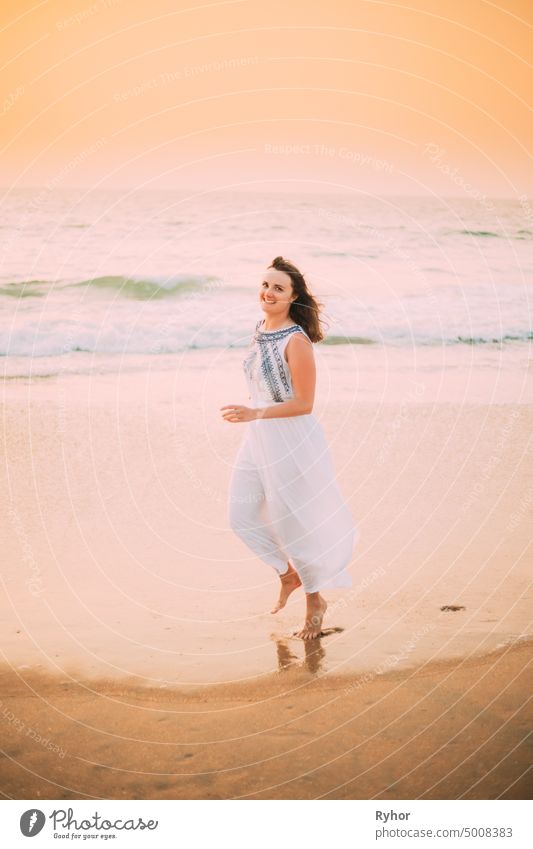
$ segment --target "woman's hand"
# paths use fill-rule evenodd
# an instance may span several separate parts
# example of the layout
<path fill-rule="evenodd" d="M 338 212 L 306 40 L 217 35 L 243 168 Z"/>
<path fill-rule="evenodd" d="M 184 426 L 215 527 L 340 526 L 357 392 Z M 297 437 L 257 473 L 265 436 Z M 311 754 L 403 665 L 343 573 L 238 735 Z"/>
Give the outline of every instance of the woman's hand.
<path fill-rule="evenodd" d="M 225 420 L 229 422 L 246 422 L 254 420 L 257 412 L 256 409 L 245 406 L 232 404 L 233 405 L 226 405 L 218 409 L 226 411 L 222 415 Z"/>

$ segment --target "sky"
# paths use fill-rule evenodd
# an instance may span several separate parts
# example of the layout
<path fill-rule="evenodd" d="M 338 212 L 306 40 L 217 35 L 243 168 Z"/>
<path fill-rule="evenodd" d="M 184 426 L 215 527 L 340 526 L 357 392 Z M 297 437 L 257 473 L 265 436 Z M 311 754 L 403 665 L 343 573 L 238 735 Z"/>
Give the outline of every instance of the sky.
<path fill-rule="evenodd" d="M 378 195 L 417 195 L 509 197 L 532 196 L 533 3 L 529 0 L 467 0 L 411 0 L 407 3 L 366 0 L 229 0 L 220 3 L 189 0 L 48 0 L 3 0 L 0 9 L 0 54 L 2 58 L 0 124 L 0 184 L 4 187 L 144 188 L 149 189 L 368 193 Z"/>

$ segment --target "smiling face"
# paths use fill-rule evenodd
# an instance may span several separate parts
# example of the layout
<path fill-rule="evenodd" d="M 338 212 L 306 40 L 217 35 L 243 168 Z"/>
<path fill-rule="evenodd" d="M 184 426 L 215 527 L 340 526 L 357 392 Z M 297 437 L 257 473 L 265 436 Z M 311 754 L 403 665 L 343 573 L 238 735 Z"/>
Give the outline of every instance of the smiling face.
<path fill-rule="evenodd" d="M 270 268 L 263 273 L 260 285 L 259 294 L 259 298 L 261 307 L 265 313 L 265 317 L 270 316 L 276 318 L 280 321 L 288 316 L 291 303 L 297 296 L 293 294 L 292 287 L 292 282 L 290 276 L 284 272 L 276 269 Z"/>

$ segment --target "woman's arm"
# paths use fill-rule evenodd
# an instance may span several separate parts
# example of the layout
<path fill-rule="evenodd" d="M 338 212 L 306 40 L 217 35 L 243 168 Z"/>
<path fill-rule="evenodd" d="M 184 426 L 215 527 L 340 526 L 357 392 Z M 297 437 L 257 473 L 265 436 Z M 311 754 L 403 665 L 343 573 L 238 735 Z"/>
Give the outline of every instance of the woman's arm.
<path fill-rule="evenodd" d="M 294 333 L 285 346 L 286 358 L 289 366 L 295 397 L 282 403 L 267 407 L 254 409 L 255 419 L 268 418 L 287 417 L 308 414 L 312 412 L 314 402 L 316 379 L 316 369 L 312 342 L 302 333 Z"/>

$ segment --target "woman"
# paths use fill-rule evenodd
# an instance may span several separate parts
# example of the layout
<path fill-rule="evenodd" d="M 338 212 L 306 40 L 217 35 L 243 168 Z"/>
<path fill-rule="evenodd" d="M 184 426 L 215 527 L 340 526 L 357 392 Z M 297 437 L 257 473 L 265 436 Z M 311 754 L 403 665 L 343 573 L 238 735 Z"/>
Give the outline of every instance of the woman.
<path fill-rule="evenodd" d="M 301 585 L 306 593 L 306 615 L 304 627 L 295 634 L 305 640 L 320 636 L 327 603 L 319 592 L 326 587 L 351 587 L 352 579 L 346 568 L 350 561 L 359 532 L 340 491 L 323 429 L 313 412 L 316 374 L 313 344 L 325 338 L 319 326 L 319 304 L 308 289 L 302 273 L 284 257 L 276 257 L 262 278 L 259 290 L 259 302 L 265 318 L 258 321 L 243 365 L 252 403 L 251 407 L 233 404 L 221 407 L 225 421 L 248 423 L 233 469 L 229 490 L 228 519 L 233 530 L 257 556 L 280 573 L 281 587 L 278 601 L 271 612 L 275 613 L 284 607 L 290 594 Z"/>

